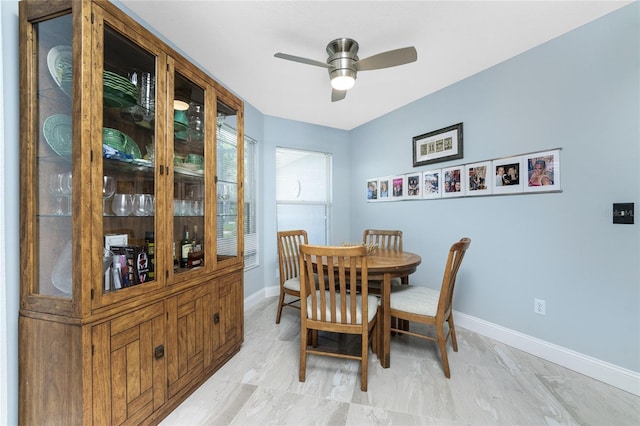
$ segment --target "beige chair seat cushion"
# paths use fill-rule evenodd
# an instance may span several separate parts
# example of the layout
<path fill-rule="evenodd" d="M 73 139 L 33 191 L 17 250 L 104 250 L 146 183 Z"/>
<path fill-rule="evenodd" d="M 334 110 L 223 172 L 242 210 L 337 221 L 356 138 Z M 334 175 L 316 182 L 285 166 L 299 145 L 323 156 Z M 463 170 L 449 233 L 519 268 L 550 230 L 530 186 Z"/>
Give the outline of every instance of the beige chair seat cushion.
<path fill-rule="evenodd" d="M 368 303 L 368 319 L 367 323 L 371 321 L 376 315 L 379 300 L 376 296 L 370 295 L 367 297 Z M 362 324 L 362 295 L 356 295 L 356 324 Z M 341 304 L 339 298 L 336 302 L 336 322 L 341 322 Z M 312 315 L 311 296 L 307 296 L 307 317 L 311 319 Z M 351 323 L 350 302 L 350 298 L 347 298 L 347 317 L 346 322 Z M 326 318 L 330 318 L 331 310 L 330 312 L 330 307 L 327 303 L 326 314 Z M 320 318 L 320 308 L 318 305 L 317 314 L 317 318 Z M 328 291 L 324 292 L 328 301 L 330 296 Z M 318 304 L 319 305 L 320 292 L 317 291 Z"/>
<path fill-rule="evenodd" d="M 436 314 L 439 300 L 440 292 L 436 290 L 427 287 L 411 285 L 402 285 L 392 289 L 390 300 L 390 305 L 391 309 L 427 316 L 435 316 Z"/>
<path fill-rule="evenodd" d="M 287 289 L 296 291 L 300 292 L 300 278 L 298 277 L 294 277 L 287 280 L 283 283 L 283 286 Z"/>

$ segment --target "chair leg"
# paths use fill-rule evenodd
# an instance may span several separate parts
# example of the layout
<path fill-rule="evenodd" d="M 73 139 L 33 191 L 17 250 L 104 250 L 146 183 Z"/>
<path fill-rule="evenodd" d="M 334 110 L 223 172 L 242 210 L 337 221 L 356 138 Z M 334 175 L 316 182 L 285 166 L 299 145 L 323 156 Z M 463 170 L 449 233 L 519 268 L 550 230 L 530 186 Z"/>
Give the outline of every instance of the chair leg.
<path fill-rule="evenodd" d="M 276 324 L 278 324 L 280 323 L 281 315 L 283 307 L 284 301 L 284 297 L 285 295 L 283 291 L 281 290 L 279 298 L 278 308 L 277 309 Z"/>
<path fill-rule="evenodd" d="M 438 344 L 440 349 L 442 361 L 444 372 L 446 378 L 450 378 L 450 372 L 447 354 L 446 349 L 446 343 L 443 324 L 436 324 L 437 329 L 436 331 Z"/>
<path fill-rule="evenodd" d="M 299 381 L 304 383 L 306 376 L 306 358 L 307 338 L 310 330 L 302 329 L 300 339 L 300 353 L 299 376 Z"/>
<path fill-rule="evenodd" d="M 448 319 L 449 328 L 449 332 L 451 336 L 452 346 L 454 351 L 457 352 L 458 350 L 457 340 L 456 336 L 454 323 L 453 319 L 453 315 L 451 314 Z"/>
<path fill-rule="evenodd" d="M 368 336 L 368 332 L 362 335 L 361 356 L 361 391 L 366 392 L 367 390 L 368 364 L 368 357 L 369 347 Z"/>

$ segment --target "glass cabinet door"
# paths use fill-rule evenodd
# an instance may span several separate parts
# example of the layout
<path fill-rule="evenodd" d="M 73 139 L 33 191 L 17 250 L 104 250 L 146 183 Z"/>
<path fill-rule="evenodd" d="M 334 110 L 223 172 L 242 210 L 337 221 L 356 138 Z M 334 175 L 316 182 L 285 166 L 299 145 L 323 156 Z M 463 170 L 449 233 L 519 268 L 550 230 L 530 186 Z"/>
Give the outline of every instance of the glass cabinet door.
<path fill-rule="evenodd" d="M 239 236 L 243 235 L 239 225 L 239 210 L 240 204 L 238 187 L 239 183 L 238 164 L 239 155 L 238 136 L 238 115 L 236 110 L 231 106 L 219 100 L 217 104 L 216 163 L 217 167 L 216 174 L 217 208 L 216 217 L 217 247 L 217 263 L 239 258 Z"/>
<path fill-rule="evenodd" d="M 102 217 L 104 241 L 104 263 L 103 293 L 110 293 L 158 281 L 156 255 L 157 219 L 158 215 L 155 209 L 157 192 L 156 171 L 156 108 L 157 56 L 125 37 L 105 22 L 104 27 L 104 55 L 102 79 L 103 86 L 102 143 Z"/>
<path fill-rule="evenodd" d="M 208 166 L 213 163 L 207 154 L 205 141 L 210 138 L 207 131 L 206 91 L 203 82 L 197 84 L 195 76 L 188 76 L 176 70 L 174 74 L 173 125 L 173 199 L 173 240 L 172 253 L 174 265 L 174 274 L 180 277 L 193 270 L 205 267 L 209 261 L 206 249 L 207 231 L 205 224 L 205 210 L 206 206 L 205 179 Z"/>
<path fill-rule="evenodd" d="M 72 137 L 72 86 L 73 72 L 72 37 L 72 15 L 68 14 L 34 24 L 33 58 L 34 62 L 32 69 L 37 75 L 29 77 L 35 82 L 34 93 L 36 104 L 33 133 L 35 144 L 35 162 L 22 165 L 30 168 L 22 177 L 29 187 L 24 193 L 31 195 L 27 208 L 27 221 L 36 227 L 30 231 L 35 236 L 33 245 L 29 244 L 28 255 L 34 263 L 34 270 L 26 279 L 31 281 L 29 286 L 31 294 L 70 298 L 73 292 L 72 281 L 72 229 L 73 217 L 72 200 L 74 193 L 72 152 L 74 141 Z"/>

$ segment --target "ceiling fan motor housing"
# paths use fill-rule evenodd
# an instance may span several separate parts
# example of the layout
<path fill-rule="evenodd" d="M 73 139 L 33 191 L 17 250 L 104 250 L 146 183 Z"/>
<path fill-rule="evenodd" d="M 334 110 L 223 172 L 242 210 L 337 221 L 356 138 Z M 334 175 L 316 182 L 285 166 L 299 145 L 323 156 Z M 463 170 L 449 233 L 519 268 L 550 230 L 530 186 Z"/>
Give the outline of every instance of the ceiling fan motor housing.
<path fill-rule="evenodd" d="M 332 41 L 327 45 L 326 50 L 329 55 L 327 62 L 333 68 L 329 68 L 330 79 L 333 79 L 337 77 L 347 76 L 355 79 L 357 70 L 355 64 L 359 59 L 357 55 L 359 47 L 358 43 L 355 40 L 347 38 L 340 38 Z"/>

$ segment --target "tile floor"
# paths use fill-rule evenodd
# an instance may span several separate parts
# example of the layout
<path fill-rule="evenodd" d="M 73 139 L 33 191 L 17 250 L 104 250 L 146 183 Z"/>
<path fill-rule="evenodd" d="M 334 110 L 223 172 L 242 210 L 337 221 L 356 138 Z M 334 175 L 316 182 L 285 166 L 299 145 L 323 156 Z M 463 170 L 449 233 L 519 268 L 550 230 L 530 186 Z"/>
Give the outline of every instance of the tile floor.
<path fill-rule="evenodd" d="M 245 311 L 245 341 L 240 352 L 198 389 L 160 424 L 164 425 L 441 425 L 640 425 L 640 398 L 634 395 L 461 328 L 457 330 L 459 351 L 455 354 L 449 345 L 451 379 L 445 379 L 435 344 L 409 336 L 392 337 L 391 368 L 382 369 L 376 356 L 370 353 L 368 392 L 360 392 L 359 362 L 310 355 L 307 362 L 306 383 L 298 382 L 299 348 L 299 311 L 285 307 L 280 325 L 275 324 L 277 298 L 269 298 Z M 351 344 L 338 338 L 334 344 Z"/>

